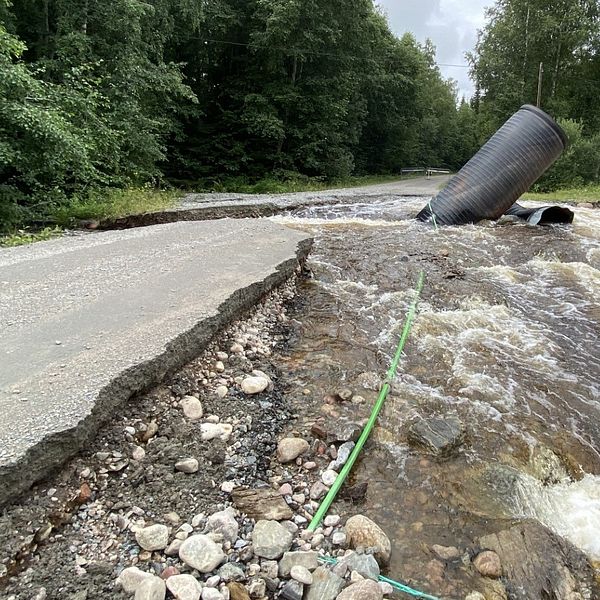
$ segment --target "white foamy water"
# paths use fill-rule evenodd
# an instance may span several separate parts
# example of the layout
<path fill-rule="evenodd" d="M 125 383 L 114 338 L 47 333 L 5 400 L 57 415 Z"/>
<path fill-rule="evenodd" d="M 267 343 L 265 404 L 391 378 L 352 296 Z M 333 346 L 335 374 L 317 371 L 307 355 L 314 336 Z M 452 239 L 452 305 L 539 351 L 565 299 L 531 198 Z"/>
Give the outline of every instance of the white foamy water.
<path fill-rule="evenodd" d="M 417 317 L 390 397 L 382 414 L 379 444 L 386 447 L 391 460 L 383 469 L 376 459 L 365 458 L 365 467 L 382 479 L 377 502 L 398 507 L 389 513 L 387 525 L 395 528 L 399 514 L 416 521 L 432 519 L 432 512 L 449 513 L 436 517 L 458 537 L 474 538 L 488 532 L 488 522 L 477 517 L 489 507 L 475 495 L 477 505 L 468 527 L 455 518 L 450 491 L 461 487 L 468 466 L 498 464 L 528 470 L 523 457 L 538 444 L 559 450 L 566 439 L 565 464 L 584 461 L 581 468 L 594 472 L 600 441 L 600 328 L 600 211 L 577 210 L 573 227 L 534 227 L 513 219 L 435 230 L 412 219 L 426 200 L 393 198 L 389 200 L 309 208 L 271 219 L 310 232 L 316 240 L 311 258 L 313 303 L 306 327 L 310 335 L 303 358 L 316 366 L 327 390 L 366 371 L 384 372 L 395 349 L 419 271 L 426 271 L 426 283 Z M 512 498 L 504 498 L 505 505 L 516 518 L 535 518 L 600 562 L 600 477 L 589 475 L 579 482 L 568 480 L 566 472 L 562 483 L 548 486 L 523 473 Z M 465 425 L 468 441 L 445 467 L 426 460 L 415 465 L 418 455 L 402 439 L 403 432 L 411 419 L 455 413 Z M 411 491 L 417 488 L 443 493 L 444 503 L 410 504 Z M 424 528 L 418 540 L 428 544 L 440 542 L 434 529 Z M 317 362 L 314 347 L 323 355 Z"/>
<path fill-rule="evenodd" d="M 584 551 L 593 561 L 600 561 L 600 476 L 587 475 L 579 481 L 562 483 L 546 486 L 532 476 L 522 474 L 516 484 L 513 510 L 516 517 L 535 518 L 558 534 L 562 536 Z"/>

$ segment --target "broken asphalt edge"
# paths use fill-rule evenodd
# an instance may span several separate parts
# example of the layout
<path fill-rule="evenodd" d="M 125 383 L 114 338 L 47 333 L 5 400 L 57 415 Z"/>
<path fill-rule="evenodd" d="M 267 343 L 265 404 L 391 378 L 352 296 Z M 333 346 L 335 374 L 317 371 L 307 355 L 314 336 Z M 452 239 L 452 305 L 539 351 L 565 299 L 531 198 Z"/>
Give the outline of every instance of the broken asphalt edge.
<path fill-rule="evenodd" d="M 217 314 L 199 321 L 195 326 L 165 344 L 165 349 L 160 355 L 125 370 L 99 391 L 92 412 L 80 421 L 75 427 L 51 434 L 27 450 L 23 456 L 10 464 L 0 467 L 0 508 L 17 500 L 37 482 L 50 476 L 68 460 L 76 455 L 87 442 L 91 441 L 101 426 L 114 416 L 114 411 L 136 395 L 147 391 L 199 356 L 218 333 L 250 311 L 266 295 L 283 284 L 293 276 L 297 268 L 305 263 L 313 244 L 313 238 L 307 237 L 299 242 L 296 251 L 296 256 L 281 263 L 264 279 L 237 290 L 219 306 Z"/>

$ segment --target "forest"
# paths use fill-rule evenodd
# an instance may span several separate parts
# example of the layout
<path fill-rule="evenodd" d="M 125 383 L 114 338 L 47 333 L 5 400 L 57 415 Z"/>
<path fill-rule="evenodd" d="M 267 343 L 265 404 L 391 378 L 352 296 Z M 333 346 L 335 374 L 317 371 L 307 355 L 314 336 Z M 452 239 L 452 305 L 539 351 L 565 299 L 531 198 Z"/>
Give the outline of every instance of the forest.
<path fill-rule="evenodd" d="M 46 222 L 66 207 L 93 199 L 100 202 L 115 190 L 184 188 L 197 190 L 226 189 L 267 180 L 336 182 L 353 175 L 396 175 L 402 167 L 431 166 L 459 169 L 520 104 L 536 102 L 539 62 L 545 62 L 542 106 L 562 122 L 572 142 L 570 149 L 539 184 L 541 190 L 597 181 L 600 162 L 600 104 L 596 99 L 600 76 L 599 0 L 498 0 L 489 11 L 475 50 L 467 57 L 478 90 L 469 102 L 458 97 L 455 82 L 442 78 L 432 43 L 419 44 L 409 31 L 400 37 L 393 34 L 384 13 L 370 0 L 0 0 L 0 231 L 30 222 Z"/>

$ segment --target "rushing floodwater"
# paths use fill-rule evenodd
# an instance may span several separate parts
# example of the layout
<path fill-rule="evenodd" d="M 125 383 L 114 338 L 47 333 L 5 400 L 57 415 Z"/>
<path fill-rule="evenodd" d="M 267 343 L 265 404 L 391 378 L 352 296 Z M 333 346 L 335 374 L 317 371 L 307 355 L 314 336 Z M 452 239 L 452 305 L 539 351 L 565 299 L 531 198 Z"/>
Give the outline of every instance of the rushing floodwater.
<path fill-rule="evenodd" d="M 409 218 L 424 206 L 425 200 L 397 198 L 303 210 L 277 220 L 313 233 L 316 242 L 309 264 L 315 278 L 305 284 L 306 306 L 298 317 L 303 326 L 289 361 L 298 380 L 314 388 L 316 395 L 344 386 L 361 391 L 368 373 L 381 373 L 389 366 L 420 269 L 428 275 L 419 312 L 394 388 L 380 419 L 376 439 L 355 470 L 356 479 L 370 481 L 365 513 L 377 516 L 394 538 L 393 573 L 416 581 L 424 580 L 425 545 L 438 544 L 469 548 L 480 535 L 501 529 L 503 520 L 533 516 L 584 550 L 593 561 L 600 561 L 600 357 L 600 211 L 577 209 L 574 226 L 534 227 L 505 218 L 499 222 L 435 230 Z M 406 441 L 406 425 L 422 416 L 456 414 L 466 426 L 467 440 L 456 457 L 442 462 L 410 449 Z M 362 394 L 373 403 L 377 390 Z"/>

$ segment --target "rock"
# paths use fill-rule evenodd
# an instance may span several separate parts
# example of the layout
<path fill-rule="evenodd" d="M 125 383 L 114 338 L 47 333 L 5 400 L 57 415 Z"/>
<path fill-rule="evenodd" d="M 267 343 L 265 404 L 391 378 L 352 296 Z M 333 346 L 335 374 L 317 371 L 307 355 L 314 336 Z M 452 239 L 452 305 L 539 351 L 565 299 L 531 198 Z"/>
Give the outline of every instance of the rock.
<path fill-rule="evenodd" d="M 390 584 L 386 582 L 380 581 L 379 584 L 380 587 L 384 596 L 392 595 L 394 592 L 394 587 Z"/>
<path fill-rule="evenodd" d="M 285 496 L 291 496 L 293 493 L 293 489 L 291 485 L 292 484 L 286 483 L 280 487 L 278 491 L 280 495 Z"/>
<path fill-rule="evenodd" d="M 217 438 L 221 439 L 223 441 L 228 441 L 232 433 L 233 429 L 232 425 L 224 423 L 202 423 L 200 427 L 201 433 L 201 439 L 204 441 L 210 441 Z"/>
<path fill-rule="evenodd" d="M 252 598 L 261 598 L 261 599 L 265 596 L 266 592 L 266 583 L 264 579 L 260 578 L 251 581 L 248 586 L 249 593 Z"/>
<path fill-rule="evenodd" d="M 355 442 L 346 442 L 338 448 L 337 455 L 336 459 L 330 464 L 328 468 L 338 472 L 340 471 L 348 460 L 355 446 Z"/>
<path fill-rule="evenodd" d="M 304 585 L 298 581 L 293 580 L 286 583 L 281 592 L 280 597 L 285 600 L 302 600 L 304 592 Z"/>
<path fill-rule="evenodd" d="M 140 461 L 144 459 L 146 454 L 145 449 L 140 446 L 134 446 L 133 450 L 132 451 L 132 455 L 131 455 L 133 460 Z"/>
<path fill-rule="evenodd" d="M 349 570 L 359 573 L 363 578 L 378 581 L 380 570 L 378 563 L 374 556 L 370 554 L 360 554 L 353 552 L 342 558 L 339 562 L 339 564 L 343 564 L 348 566 Z"/>
<path fill-rule="evenodd" d="M 143 571 L 136 567 L 128 567 L 121 572 L 116 581 L 117 584 L 128 594 L 133 594 L 145 578 L 152 577 L 152 575 Z"/>
<path fill-rule="evenodd" d="M 227 396 L 229 391 L 227 386 L 223 385 L 219 385 L 215 390 L 218 397 L 222 399 L 226 397 Z"/>
<path fill-rule="evenodd" d="M 438 587 L 442 586 L 444 581 L 444 577 L 445 565 L 440 561 L 436 559 L 432 559 L 426 564 L 424 569 L 426 578 L 430 583 L 433 587 Z"/>
<path fill-rule="evenodd" d="M 277 559 L 281 557 L 283 553 L 289 550 L 293 541 L 293 536 L 286 528 L 276 521 L 258 520 L 252 533 L 252 542 L 255 555 L 261 557 L 269 559 Z"/>
<path fill-rule="evenodd" d="M 335 600 L 344 586 L 345 580 L 332 572 L 327 568 L 322 566 L 317 568 L 313 574 L 313 582 L 306 592 L 304 600 Z"/>
<path fill-rule="evenodd" d="M 331 487 L 335 482 L 337 478 L 338 474 L 337 472 L 329 469 L 325 471 L 324 471 L 321 477 L 322 481 L 326 486 Z"/>
<path fill-rule="evenodd" d="M 337 419 L 331 419 L 326 423 L 316 423 L 312 426 L 311 431 L 314 436 L 324 440 L 328 443 L 345 442 L 351 441 L 356 442 L 360 436 L 362 428 L 357 424 L 342 418 Z"/>
<path fill-rule="evenodd" d="M 459 549 L 455 547 L 449 547 L 438 545 L 437 544 L 432 546 L 432 549 L 435 554 L 444 560 L 455 560 L 461 557 L 461 553 Z"/>
<path fill-rule="evenodd" d="M 291 462 L 309 450 L 309 444 L 306 440 L 299 438 L 284 438 L 279 443 L 277 449 L 277 459 L 282 463 L 286 463 Z"/>
<path fill-rule="evenodd" d="M 165 555 L 168 556 L 176 556 L 180 553 L 179 552 L 182 542 L 182 540 L 176 539 L 174 539 L 165 550 Z"/>
<path fill-rule="evenodd" d="M 353 391 L 351 389 L 347 388 L 343 388 L 339 390 L 337 390 L 336 395 L 339 399 L 340 400 L 344 402 L 351 400 L 353 395 Z"/>
<path fill-rule="evenodd" d="M 215 513 L 208 518 L 207 525 L 207 532 L 210 532 L 222 534 L 224 539 L 232 544 L 237 540 L 239 529 L 238 523 L 235 517 L 236 515 L 235 509 L 230 507 L 222 511 Z"/>
<path fill-rule="evenodd" d="M 261 563 L 261 567 L 260 572 L 270 579 L 275 579 L 278 575 L 278 562 L 274 560 L 262 560 Z"/>
<path fill-rule="evenodd" d="M 223 582 L 235 582 L 244 580 L 246 577 L 244 571 L 238 566 L 232 563 L 226 563 L 219 569 L 218 574 Z"/>
<path fill-rule="evenodd" d="M 342 518 L 338 515 L 327 515 L 324 520 L 323 523 L 325 527 L 335 527 L 340 523 L 341 519 Z"/>
<path fill-rule="evenodd" d="M 202 600 L 224 600 L 224 596 L 222 595 L 220 591 L 215 588 L 211 587 L 205 587 L 202 592 Z"/>
<path fill-rule="evenodd" d="M 279 521 L 291 519 L 293 516 L 293 512 L 279 493 L 270 488 L 249 489 L 240 487 L 233 490 L 232 495 L 232 500 L 234 505 L 239 511 L 256 520 L 272 520 Z"/>
<path fill-rule="evenodd" d="M 151 576 L 142 580 L 135 592 L 134 600 L 164 600 L 166 593 L 166 586 L 164 581 L 158 577 L 151 575 Z"/>
<path fill-rule="evenodd" d="M 158 432 L 158 425 L 155 420 L 147 424 L 145 431 L 141 432 L 140 438 L 142 442 L 146 443 L 155 436 Z"/>
<path fill-rule="evenodd" d="M 136 542 L 145 550 L 150 551 L 161 550 L 167 547 L 169 540 L 169 531 L 167 526 L 160 524 L 156 524 L 151 526 L 140 529 L 135 534 Z"/>
<path fill-rule="evenodd" d="M 167 567 L 161 572 L 160 577 L 165 581 L 171 577 L 175 576 L 180 575 L 180 571 L 174 566 L 171 566 Z"/>
<path fill-rule="evenodd" d="M 581 598 L 600 598 L 600 585 L 595 579 L 593 569 L 584 553 L 566 540 L 555 534 L 536 521 L 526 521 L 498 533 L 482 537 L 479 541 L 480 547 L 497 552 L 502 566 L 503 580 L 510 584 L 511 596 L 514 600 L 523 600 L 535 598 L 552 598 L 556 600 L 563 600 Z"/>
<path fill-rule="evenodd" d="M 221 491 L 228 494 L 231 494 L 236 487 L 237 487 L 235 482 L 231 481 L 225 481 L 221 486 Z"/>
<path fill-rule="evenodd" d="M 290 577 L 291 569 L 295 566 L 301 566 L 309 571 L 313 571 L 318 568 L 318 553 L 314 551 L 297 551 L 295 552 L 285 552 L 285 553 L 279 563 L 279 575 L 282 577 Z"/>
<path fill-rule="evenodd" d="M 356 504 L 364 501 L 366 497 L 368 488 L 368 482 L 360 482 L 354 485 L 341 487 L 343 488 L 340 493 L 340 497 L 351 501 Z"/>
<path fill-rule="evenodd" d="M 184 414 L 189 420 L 193 421 L 201 419 L 203 416 L 203 408 L 201 402 L 196 398 L 192 396 L 185 396 L 181 401 L 180 405 L 181 405 Z"/>
<path fill-rule="evenodd" d="M 422 447 L 438 456 L 448 456 L 463 443 L 465 434 L 464 427 L 461 421 L 455 416 L 450 415 L 445 417 L 431 417 L 417 421 L 411 425 L 408 431 L 408 438 L 410 443 L 417 446 Z"/>
<path fill-rule="evenodd" d="M 312 500 L 319 500 L 327 494 L 328 490 L 327 486 L 323 482 L 318 480 L 311 486 L 309 494 Z"/>
<path fill-rule="evenodd" d="M 332 540 L 332 544 L 336 546 L 345 547 L 347 544 L 347 535 L 344 530 L 340 530 L 333 533 L 331 540 Z"/>
<path fill-rule="evenodd" d="M 202 586 L 192 575 L 186 574 L 169 577 L 166 582 L 166 586 L 176 600 L 199 600 L 202 592 Z"/>
<path fill-rule="evenodd" d="M 244 352 L 244 348 L 241 344 L 236 342 L 235 344 L 234 342 L 230 348 L 230 352 L 234 353 L 235 354 L 243 354 Z"/>
<path fill-rule="evenodd" d="M 179 552 L 179 558 L 189 566 L 203 573 L 208 573 L 214 570 L 223 562 L 226 557 L 222 550 L 221 546 L 217 544 L 206 535 L 193 535 L 186 539 L 181 545 Z"/>
<path fill-rule="evenodd" d="M 270 383 L 268 379 L 262 376 L 249 376 L 245 377 L 241 384 L 241 388 L 244 393 L 248 395 L 254 395 L 260 393 L 264 391 L 268 388 Z"/>
<path fill-rule="evenodd" d="M 375 581 L 369 580 L 365 580 L 351 585 L 345 589 L 337 596 L 337 600 L 383 600 L 383 593 L 379 585 Z"/>
<path fill-rule="evenodd" d="M 250 596 L 245 586 L 239 583 L 230 583 L 226 585 L 230 595 L 230 600 L 250 600 Z"/>
<path fill-rule="evenodd" d="M 312 584 L 313 580 L 313 577 L 310 571 L 305 567 L 301 565 L 294 565 L 291 569 L 290 574 L 291 578 L 303 584 L 308 585 Z"/>
<path fill-rule="evenodd" d="M 484 576 L 496 579 L 502 576 L 502 565 L 499 557 L 494 551 L 483 551 L 477 555 L 473 561 L 473 565 L 480 574 Z"/>
<path fill-rule="evenodd" d="M 193 458 L 187 458 L 179 461 L 175 463 L 175 468 L 176 470 L 187 474 L 191 474 L 196 473 L 199 469 L 199 463 L 197 459 Z"/>
<path fill-rule="evenodd" d="M 479 592 L 475 591 L 468 594 L 465 598 L 465 600 L 486 600 L 485 596 Z"/>
<path fill-rule="evenodd" d="M 381 566 L 388 566 L 391 554 L 391 544 L 389 539 L 385 533 L 378 525 L 368 518 L 362 515 L 357 515 L 350 518 L 346 523 L 345 528 L 351 548 L 373 548 L 375 557 Z"/>

